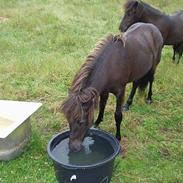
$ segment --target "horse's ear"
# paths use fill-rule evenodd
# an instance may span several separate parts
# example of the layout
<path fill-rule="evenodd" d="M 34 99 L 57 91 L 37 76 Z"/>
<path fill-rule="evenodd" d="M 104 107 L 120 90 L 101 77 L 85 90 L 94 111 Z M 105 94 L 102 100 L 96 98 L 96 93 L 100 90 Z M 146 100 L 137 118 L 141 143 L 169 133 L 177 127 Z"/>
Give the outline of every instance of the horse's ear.
<path fill-rule="evenodd" d="M 137 0 L 127 0 L 127 1 L 124 5 L 124 9 L 127 10 L 132 10 L 137 8 L 139 3 L 139 1 Z"/>
<path fill-rule="evenodd" d="M 143 6 L 139 1 L 135 1 L 132 7 L 133 12 L 139 16 L 142 14 L 143 10 Z"/>
<path fill-rule="evenodd" d="M 139 4 L 138 0 L 137 2 L 136 0 L 133 6 L 135 7 L 133 8 L 137 8 Z"/>
<path fill-rule="evenodd" d="M 138 1 L 134 1 L 132 5 L 132 10 L 137 10 L 138 6 L 139 6 L 139 2 Z"/>

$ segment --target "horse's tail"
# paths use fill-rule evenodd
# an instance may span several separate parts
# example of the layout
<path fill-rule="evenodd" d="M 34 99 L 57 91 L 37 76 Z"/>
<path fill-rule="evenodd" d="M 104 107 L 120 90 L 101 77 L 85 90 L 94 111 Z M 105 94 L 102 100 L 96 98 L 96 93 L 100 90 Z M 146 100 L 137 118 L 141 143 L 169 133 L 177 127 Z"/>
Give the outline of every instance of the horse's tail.
<path fill-rule="evenodd" d="M 144 91 L 147 87 L 149 81 L 153 80 L 154 74 L 153 69 L 150 69 L 150 71 L 148 71 L 148 73 L 143 76 L 139 81 L 139 83 L 138 87 L 140 91 Z"/>

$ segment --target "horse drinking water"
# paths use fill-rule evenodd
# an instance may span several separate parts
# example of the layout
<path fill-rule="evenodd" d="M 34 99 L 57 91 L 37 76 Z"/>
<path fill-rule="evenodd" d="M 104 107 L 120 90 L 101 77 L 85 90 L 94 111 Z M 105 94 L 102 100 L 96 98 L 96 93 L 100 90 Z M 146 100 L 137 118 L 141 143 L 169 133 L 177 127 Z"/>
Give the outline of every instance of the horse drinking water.
<path fill-rule="evenodd" d="M 164 40 L 164 44 L 167 45 L 173 45 L 174 52 L 173 56 L 173 60 L 175 63 L 175 55 L 178 54 L 179 56 L 177 62 L 178 64 L 183 52 L 183 11 L 179 11 L 174 13 L 171 15 L 167 15 L 163 13 L 151 6 L 141 1 L 131 0 L 132 1 L 127 1 L 127 2 L 124 7 L 125 11 L 125 13 L 121 22 L 119 28 L 122 32 L 124 32 L 133 24 L 138 22 L 151 23 L 158 27 L 158 28 L 162 34 Z"/>
<path fill-rule="evenodd" d="M 72 83 L 68 97 L 62 104 L 62 110 L 69 124 L 70 129 L 69 146 L 71 150 L 76 151 L 80 150 L 82 142 L 87 131 L 93 125 L 94 114 L 94 110 L 96 107 L 98 102 L 98 98 L 100 95 L 99 113 L 95 124 L 97 127 L 102 120 L 105 107 L 109 94 L 112 93 L 116 96 L 116 107 L 114 116 L 116 123 L 116 137 L 119 141 L 121 139 L 120 128 L 122 117 L 122 105 L 125 92 L 125 88 L 127 83 L 135 81 L 139 83 L 143 84 L 144 78 L 148 78 L 151 82 L 147 99 L 151 101 L 152 91 L 153 76 L 160 59 L 161 51 L 163 44 L 163 39 L 160 32 L 154 25 L 150 24 L 137 23 L 129 28 L 127 32 L 116 36 L 110 35 L 104 38 L 88 56 L 85 62 L 81 67 L 79 71 L 76 75 Z"/>

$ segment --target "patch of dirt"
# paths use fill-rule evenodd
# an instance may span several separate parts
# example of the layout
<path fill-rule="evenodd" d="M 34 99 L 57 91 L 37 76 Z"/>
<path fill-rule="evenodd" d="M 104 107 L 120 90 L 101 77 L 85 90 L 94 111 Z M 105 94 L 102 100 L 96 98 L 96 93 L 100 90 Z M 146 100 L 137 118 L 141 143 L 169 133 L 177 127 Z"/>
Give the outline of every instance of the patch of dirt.
<path fill-rule="evenodd" d="M 167 157 L 171 155 L 170 151 L 166 148 L 161 148 L 160 151 L 161 155 L 165 157 Z"/>
<path fill-rule="evenodd" d="M 160 128 L 160 132 L 164 133 L 168 132 L 169 129 L 167 128 Z"/>
<path fill-rule="evenodd" d="M 0 22 L 3 22 L 8 20 L 9 18 L 4 17 L 0 16 Z"/>
<path fill-rule="evenodd" d="M 131 123 L 128 124 L 128 128 L 131 130 L 132 130 L 136 129 L 144 123 L 144 120 L 139 118 L 137 118 L 135 119 L 129 122 Z"/>
<path fill-rule="evenodd" d="M 161 133 L 165 134 L 172 133 L 174 134 L 175 132 L 180 133 L 182 132 L 182 129 L 180 128 L 171 129 L 167 128 L 161 128 L 159 129 Z"/>
<path fill-rule="evenodd" d="M 129 141 L 127 137 L 122 137 L 121 140 L 120 144 L 121 148 L 121 150 L 120 154 L 122 158 L 125 158 L 126 157 L 129 144 Z"/>

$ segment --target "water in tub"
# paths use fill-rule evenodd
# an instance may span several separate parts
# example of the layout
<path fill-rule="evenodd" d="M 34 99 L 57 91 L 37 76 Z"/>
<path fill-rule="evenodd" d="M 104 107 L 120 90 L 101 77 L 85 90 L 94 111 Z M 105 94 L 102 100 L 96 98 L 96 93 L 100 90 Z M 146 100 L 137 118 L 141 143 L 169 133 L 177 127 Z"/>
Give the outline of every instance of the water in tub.
<path fill-rule="evenodd" d="M 68 142 L 69 142 L 69 138 L 67 138 L 63 140 L 58 144 L 56 146 L 53 150 L 52 152 L 55 157 L 61 162 L 64 164 L 71 165 L 89 165 L 97 163 L 102 161 L 108 157 L 113 153 L 113 149 L 107 140 L 104 139 L 93 135 L 94 136 L 89 136 L 85 137 L 85 138 L 82 145 L 83 147 L 81 151 L 77 152 L 70 152 Z"/>

